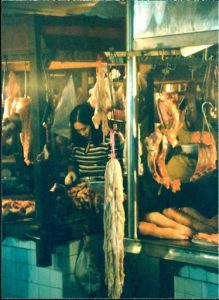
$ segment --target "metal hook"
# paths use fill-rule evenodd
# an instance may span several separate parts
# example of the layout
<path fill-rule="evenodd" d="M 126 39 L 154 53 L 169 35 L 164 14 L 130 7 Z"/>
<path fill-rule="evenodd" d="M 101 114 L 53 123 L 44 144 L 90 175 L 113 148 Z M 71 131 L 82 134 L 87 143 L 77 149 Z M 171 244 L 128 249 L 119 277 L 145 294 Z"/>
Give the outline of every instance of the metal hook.
<path fill-rule="evenodd" d="M 207 101 L 205 101 L 202 105 L 202 110 L 203 116 L 209 132 L 211 132 L 209 123 L 207 119 L 206 112 L 204 108 L 206 105 L 210 105 L 213 110 L 214 108 L 214 107 L 212 103 Z"/>
<path fill-rule="evenodd" d="M 207 61 L 207 59 L 208 49 L 206 48 L 204 52 L 204 60 Z"/>
<path fill-rule="evenodd" d="M 173 65 L 173 67 L 170 67 L 170 65 L 167 61 L 167 68 L 170 70 L 175 70 L 176 69 L 176 65 Z"/>
<path fill-rule="evenodd" d="M 161 59 L 163 61 L 165 61 L 164 54 L 164 50 L 162 50 Z"/>
<path fill-rule="evenodd" d="M 152 66 L 152 70 L 155 70 L 157 66 L 158 65 L 154 64 Z"/>

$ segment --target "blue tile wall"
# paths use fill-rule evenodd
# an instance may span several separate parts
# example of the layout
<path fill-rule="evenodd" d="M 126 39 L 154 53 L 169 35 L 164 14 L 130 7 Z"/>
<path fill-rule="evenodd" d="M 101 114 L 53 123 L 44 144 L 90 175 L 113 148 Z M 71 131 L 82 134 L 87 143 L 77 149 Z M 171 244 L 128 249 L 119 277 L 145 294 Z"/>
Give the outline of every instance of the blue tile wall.
<path fill-rule="evenodd" d="M 56 248 L 57 252 L 52 254 L 52 265 L 48 268 L 44 268 L 36 266 L 36 246 L 34 242 L 30 241 L 19 241 L 18 239 L 10 238 L 5 238 L 2 244 L 2 263 L 1 267 L 2 273 L 2 298 L 19 298 L 26 299 L 24 298 L 41 299 L 62 299 L 64 294 L 74 295 L 79 298 L 86 298 L 87 294 L 83 291 L 74 277 L 75 264 L 80 246 L 80 241 L 76 241 Z M 65 283 L 62 279 L 68 277 L 68 279 Z"/>
<path fill-rule="evenodd" d="M 185 265 L 178 271 L 178 276 L 174 276 L 174 294 L 176 299 L 181 297 L 183 299 L 197 299 L 195 298 L 204 299 L 219 299 L 219 287 L 218 285 L 219 281 L 219 277 L 218 270 L 213 271 L 209 271 L 209 270 L 202 267 L 191 266 L 189 265 Z"/>

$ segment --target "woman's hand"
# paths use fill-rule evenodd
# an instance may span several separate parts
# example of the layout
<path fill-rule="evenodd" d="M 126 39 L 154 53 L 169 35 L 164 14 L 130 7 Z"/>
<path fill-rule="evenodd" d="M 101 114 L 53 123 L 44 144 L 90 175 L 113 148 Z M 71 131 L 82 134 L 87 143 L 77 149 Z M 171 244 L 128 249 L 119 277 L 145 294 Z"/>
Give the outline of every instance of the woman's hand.
<path fill-rule="evenodd" d="M 77 177 L 74 171 L 69 171 L 65 178 L 65 185 L 70 185 L 74 182 L 76 181 Z"/>

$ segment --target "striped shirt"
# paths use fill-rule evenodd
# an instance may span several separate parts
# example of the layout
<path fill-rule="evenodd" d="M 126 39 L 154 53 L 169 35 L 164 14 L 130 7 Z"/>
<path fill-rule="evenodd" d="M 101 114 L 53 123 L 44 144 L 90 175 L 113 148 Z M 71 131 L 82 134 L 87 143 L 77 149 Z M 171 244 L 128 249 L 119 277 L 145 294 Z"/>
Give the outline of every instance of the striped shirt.
<path fill-rule="evenodd" d="M 104 177 L 105 169 L 106 165 L 110 158 L 111 150 L 109 137 L 106 137 L 105 143 L 101 143 L 96 146 L 92 141 L 88 141 L 87 147 L 81 147 L 73 145 L 71 151 L 70 159 L 70 163 L 73 167 L 77 169 L 80 177 Z M 123 146 L 120 142 L 117 136 L 115 134 L 115 154 L 117 159 L 122 163 Z"/>

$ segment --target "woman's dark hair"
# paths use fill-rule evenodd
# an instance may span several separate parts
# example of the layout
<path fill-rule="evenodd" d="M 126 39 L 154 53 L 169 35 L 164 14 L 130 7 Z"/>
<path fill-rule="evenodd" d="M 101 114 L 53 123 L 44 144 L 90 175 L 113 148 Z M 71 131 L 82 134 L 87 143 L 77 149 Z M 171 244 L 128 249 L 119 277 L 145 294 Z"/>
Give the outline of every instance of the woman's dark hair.
<path fill-rule="evenodd" d="M 103 138 L 101 126 L 100 125 L 99 129 L 95 129 L 92 119 L 92 118 L 94 114 L 94 110 L 88 102 L 77 105 L 74 109 L 73 109 L 70 115 L 71 136 L 72 142 L 77 146 L 86 146 L 88 142 L 87 139 L 80 135 L 74 128 L 74 123 L 79 122 L 85 125 L 89 125 L 91 129 L 92 140 L 95 146 L 102 142 Z"/>

